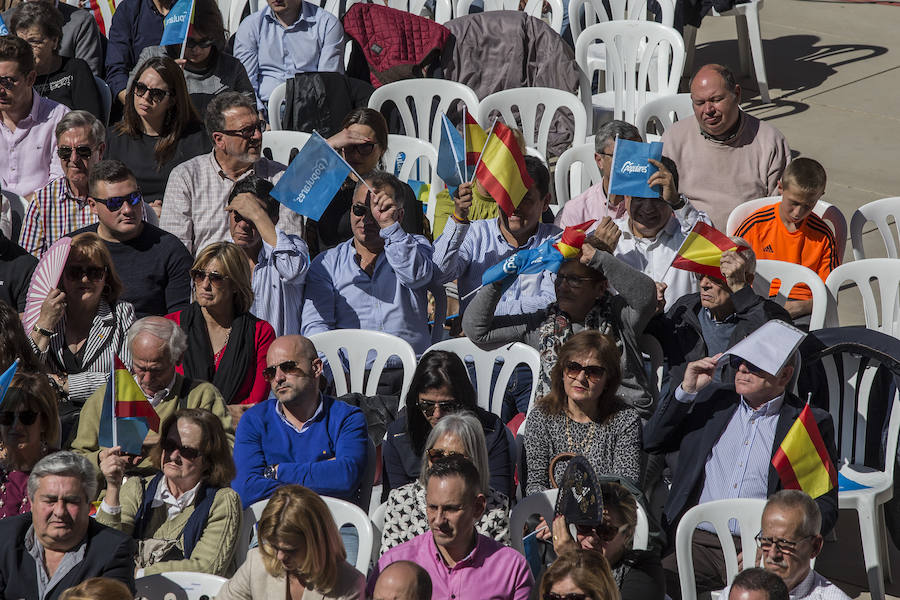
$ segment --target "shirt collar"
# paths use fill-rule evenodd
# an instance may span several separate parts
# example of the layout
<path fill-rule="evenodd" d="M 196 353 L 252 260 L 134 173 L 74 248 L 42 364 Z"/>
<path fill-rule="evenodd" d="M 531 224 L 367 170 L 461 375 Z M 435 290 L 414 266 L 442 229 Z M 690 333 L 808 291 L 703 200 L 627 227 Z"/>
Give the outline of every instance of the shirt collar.
<path fill-rule="evenodd" d="M 790 596 L 792 600 L 795 599 L 804 598 L 810 595 L 815 586 L 815 572 L 811 567 L 806 577 L 790 591 Z"/>
<path fill-rule="evenodd" d="M 321 393 L 320 393 L 317 407 L 312 416 L 305 422 L 303 426 L 299 429 L 287 419 L 284 413 L 283 404 L 276 399 L 276 405 L 275 410 L 282 422 L 299 434 L 303 433 L 307 430 L 311 423 L 315 422 L 322 413 L 324 404 Z"/>
<path fill-rule="evenodd" d="M 235 180 L 231 180 L 224 171 L 218 161 L 215 155 L 215 148 L 209 153 L 211 166 L 221 179 L 236 182 L 256 172 L 259 161 L 255 163 Z"/>
<path fill-rule="evenodd" d="M 67 178 L 63 175 L 62 180 L 62 189 L 61 193 L 64 201 L 69 200 L 76 203 L 79 208 L 83 209 L 89 205 L 89 199 L 86 197 L 82 199 L 76 196 L 72 191 L 71 187 Z"/>
<path fill-rule="evenodd" d="M 736 322 L 737 318 L 735 313 L 733 313 L 722 320 L 719 320 L 714 317 L 710 309 L 706 307 L 701 307 L 709 321 L 715 324 L 731 324 Z"/>
<path fill-rule="evenodd" d="M 479 553 L 480 548 L 482 544 L 481 536 L 473 526 L 475 538 L 475 544 L 471 552 L 465 557 L 459 561 L 452 567 L 447 564 L 443 556 L 434 541 L 433 533 L 429 530 L 429 545 L 434 557 L 439 563 L 452 570 L 463 568 L 472 564 L 476 559 Z"/>
<path fill-rule="evenodd" d="M 496 228 L 495 234 L 500 242 L 514 249 L 524 249 L 533 248 L 540 237 L 541 228 L 544 223 L 539 223 L 533 234 L 528 239 L 525 244 L 517 247 L 513 246 L 504 236 L 500 227 L 500 219 L 498 216 L 494 221 Z"/>
<path fill-rule="evenodd" d="M 300 8 L 297 20 L 286 28 L 278 19 L 268 5 L 265 8 L 262 17 L 269 22 L 281 27 L 287 30 L 291 30 L 299 24 L 310 20 L 308 13 L 307 15 L 306 2 L 302 2 Z"/>
<path fill-rule="evenodd" d="M 655 242 L 663 242 L 667 239 L 672 237 L 681 229 L 681 224 L 677 217 L 673 213 L 667 223 L 657 234 L 654 238 L 642 238 L 635 235 L 631 228 L 631 220 L 630 215 L 626 212 L 621 218 L 613 220 L 619 226 L 625 238 L 632 239 L 637 243 L 653 244 Z"/>
<path fill-rule="evenodd" d="M 756 417 L 774 416 L 779 414 L 783 404 L 785 396 L 784 391 L 780 395 L 767 402 L 755 410 L 747 404 L 746 400 L 742 396 L 740 405 L 743 410 L 749 411 L 750 414 Z"/>
<path fill-rule="evenodd" d="M 174 494 L 169 490 L 167 477 L 163 476 L 157 487 L 156 492 L 152 501 L 152 506 L 155 507 L 166 505 L 176 508 L 178 512 L 182 512 L 192 503 L 202 481 L 197 483 L 194 487 L 182 494 L 179 498 L 175 498 Z"/>
<path fill-rule="evenodd" d="M 136 381 L 147 399 L 154 408 L 160 404 L 164 399 L 168 397 L 174 387 L 177 376 L 177 372 L 174 372 L 171 380 L 167 386 L 153 395 L 149 395 L 144 391 L 135 375 L 133 375 L 134 380 Z"/>

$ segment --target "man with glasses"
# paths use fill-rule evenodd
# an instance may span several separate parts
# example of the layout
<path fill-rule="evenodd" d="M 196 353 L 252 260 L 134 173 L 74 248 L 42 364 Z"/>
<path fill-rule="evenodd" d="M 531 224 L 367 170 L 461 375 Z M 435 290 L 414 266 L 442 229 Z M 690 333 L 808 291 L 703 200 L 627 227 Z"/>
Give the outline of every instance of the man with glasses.
<path fill-rule="evenodd" d="M 762 516 L 761 529 L 756 538 L 764 569 L 780 577 L 786 585 L 792 600 L 849 600 L 848 595 L 824 577 L 813 570 L 811 562 L 822 550 L 823 538 L 820 533 L 821 515 L 818 505 L 809 495 L 800 490 L 781 490 L 768 499 Z M 727 598 L 730 590 L 726 589 L 720 597 Z"/>
<path fill-rule="evenodd" d="M 170 174 L 165 193 L 159 227 L 177 236 L 193 255 L 211 243 L 231 240 L 228 215 L 225 210 L 232 187 L 239 180 L 252 175 L 276 184 L 285 170 L 285 165 L 261 157 L 262 135 L 265 124 L 258 118 L 255 102 L 243 94 L 232 91 L 217 96 L 207 105 L 205 123 L 213 142 L 213 152 L 195 157 L 175 167 Z M 279 222 L 286 233 L 300 235 L 303 229 L 300 215 L 281 205 Z"/>
<path fill-rule="evenodd" d="M 782 488 L 781 479 L 771 463 L 771 458 L 806 404 L 786 389 L 794 372 L 796 354 L 764 336 L 757 336 L 757 342 L 774 361 L 785 365 L 776 373 L 768 373 L 736 353 L 728 356 L 735 373 L 734 383 L 713 382 L 713 376 L 722 355 L 702 358 L 687 365 L 682 383 L 664 398 L 644 429 L 644 449 L 653 455 L 681 450 L 672 477 L 672 484 L 663 512 L 663 526 L 670 532 L 672 541 L 680 518 L 692 506 L 715 500 L 735 498 L 765 498 Z M 721 589 L 726 584 L 724 558 L 718 538 L 710 524 L 701 524 L 695 531 L 692 545 L 693 561 L 698 592 Z M 811 410 L 831 460 L 837 462 L 833 421 L 829 413 L 816 407 Z M 837 519 L 837 487 L 815 499 L 823 517 L 819 533 L 829 533 Z M 674 551 L 663 559 L 667 582 L 667 593 L 677 600 L 680 595 L 676 556 Z M 735 528 L 731 531 L 740 550 L 740 539 Z"/>
<path fill-rule="evenodd" d="M 0 41 L 0 184 L 4 190 L 23 196 L 29 195 L 63 174 L 59 164 L 53 158 L 57 146 L 54 132 L 57 125 L 69 111 L 67 107 L 40 96 L 33 90 L 36 74 L 34 56 L 31 46 L 22 39 L 14 36 L 1 36 Z"/>
<path fill-rule="evenodd" d="M 149 315 L 165 315 L 185 308 L 189 305 L 191 292 L 189 275 L 192 259 L 182 244 L 175 236 L 145 221 L 145 215 L 154 211 L 143 200 L 135 177 L 123 163 L 117 160 L 104 160 L 96 164 L 89 174 L 89 204 L 98 222 L 73 232 L 72 236 L 85 232 L 94 232 L 103 240 L 111 254 L 114 265 L 124 286 L 122 299 L 133 304 L 138 318 Z"/>

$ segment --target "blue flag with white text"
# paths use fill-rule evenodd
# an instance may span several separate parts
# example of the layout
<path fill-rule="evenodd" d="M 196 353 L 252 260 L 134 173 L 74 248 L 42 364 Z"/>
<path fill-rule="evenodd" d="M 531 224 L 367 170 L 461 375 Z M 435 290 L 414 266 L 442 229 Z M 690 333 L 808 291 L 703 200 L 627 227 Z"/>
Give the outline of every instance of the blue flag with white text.
<path fill-rule="evenodd" d="M 0 35 L 10 35 L 10 33 L 4 21 L 0 15 Z"/>
<path fill-rule="evenodd" d="M 16 359 L 13 363 L 0 377 L 0 404 L 5 397 L 19 364 L 19 359 Z"/>
<path fill-rule="evenodd" d="M 271 195 L 277 200 L 295 212 L 314 220 L 318 221 L 349 174 L 352 170 L 337 153 L 318 133 L 314 132 L 300 151 L 291 162 L 288 168 L 273 189 Z"/>
<path fill-rule="evenodd" d="M 194 0 L 178 0 L 163 20 L 164 29 L 160 44 L 162 46 L 179 44 L 183 44 L 187 38 L 194 18 Z"/>
<path fill-rule="evenodd" d="M 546 241 L 536 248 L 520 250 L 499 263 L 487 269 L 482 275 L 482 286 L 510 277 L 510 284 L 515 275 L 533 274 L 546 270 L 556 273 L 564 261 L 564 257 L 555 246 L 558 240 L 554 238 Z"/>
<path fill-rule="evenodd" d="M 442 123 L 436 171 L 449 188 L 455 188 L 463 182 L 460 176 L 465 176 L 466 167 L 465 162 L 466 156 L 463 138 L 443 112 L 441 116 Z"/>
<path fill-rule="evenodd" d="M 614 151 L 610 176 L 609 193 L 642 198 L 658 198 L 661 190 L 650 187 L 647 183 L 649 179 L 658 169 L 648 159 L 659 161 L 662 155 L 663 146 L 662 142 L 643 143 L 617 138 Z"/>

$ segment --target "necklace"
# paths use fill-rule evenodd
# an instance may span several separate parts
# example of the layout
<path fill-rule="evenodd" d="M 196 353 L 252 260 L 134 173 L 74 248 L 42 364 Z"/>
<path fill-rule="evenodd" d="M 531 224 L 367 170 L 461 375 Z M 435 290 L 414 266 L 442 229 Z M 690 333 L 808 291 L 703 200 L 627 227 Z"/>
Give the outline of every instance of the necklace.
<path fill-rule="evenodd" d="M 225 341 L 222 347 L 218 352 L 214 354 L 214 362 L 218 363 L 220 359 L 226 348 L 230 338 L 230 334 L 233 328 L 229 328 L 226 333 Z"/>
<path fill-rule="evenodd" d="M 571 451 L 578 452 L 580 445 L 581 454 L 587 456 L 587 450 L 591 445 L 594 434 L 596 424 L 592 419 L 590 422 L 588 435 L 584 439 L 581 444 L 576 444 L 571 434 L 570 427 L 570 421 L 574 420 L 569 416 L 568 412 L 565 412 L 565 429 L 568 445 Z"/>

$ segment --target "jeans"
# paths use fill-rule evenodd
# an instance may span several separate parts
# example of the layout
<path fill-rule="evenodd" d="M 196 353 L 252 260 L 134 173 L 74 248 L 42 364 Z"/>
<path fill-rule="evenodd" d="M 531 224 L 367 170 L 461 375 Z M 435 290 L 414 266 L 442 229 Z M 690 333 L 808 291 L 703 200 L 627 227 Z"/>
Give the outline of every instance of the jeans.
<path fill-rule="evenodd" d="M 359 539 L 357 529 L 352 525 L 343 525 L 339 530 L 347 556 L 346 561 L 355 566 L 359 551 Z"/>

